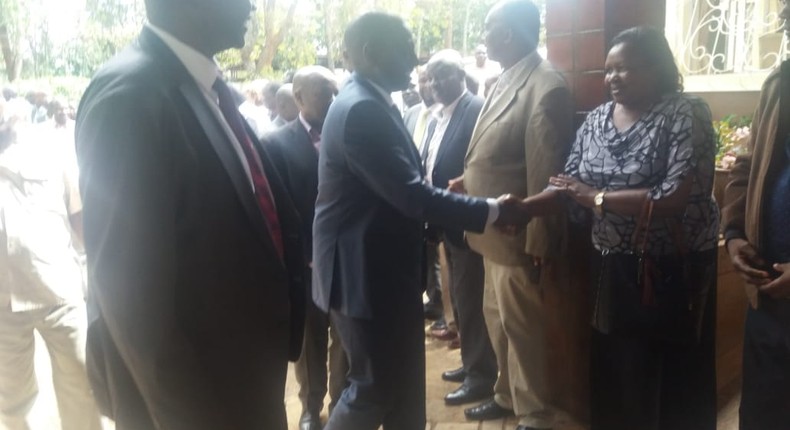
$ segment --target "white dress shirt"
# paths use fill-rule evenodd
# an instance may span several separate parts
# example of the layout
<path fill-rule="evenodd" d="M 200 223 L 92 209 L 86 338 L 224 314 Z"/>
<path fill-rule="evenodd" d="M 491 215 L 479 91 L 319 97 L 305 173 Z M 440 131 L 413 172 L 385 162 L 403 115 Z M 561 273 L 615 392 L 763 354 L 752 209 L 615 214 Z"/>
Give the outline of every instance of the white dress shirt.
<path fill-rule="evenodd" d="M 437 104 L 438 109 L 432 109 L 432 114 L 436 122 L 433 134 L 429 142 L 425 143 L 428 145 L 427 156 L 425 162 L 426 180 L 430 183 L 432 183 L 433 172 L 440 146 L 449 124 L 456 107 L 464 93 L 447 106 Z"/>
<path fill-rule="evenodd" d="M 495 87 L 491 94 L 492 100 L 498 98 L 516 77 L 516 71 L 521 69 L 521 65 L 529 61 L 536 56 L 540 57 L 540 54 L 536 51 L 532 52 L 507 69 L 502 72 L 498 79 Z"/>
<path fill-rule="evenodd" d="M 244 169 L 251 187 L 254 192 L 254 185 L 247 158 L 238 140 L 223 115 L 219 107 L 217 93 L 212 89 L 216 80 L 222 77 L 219 67 L 214 60 L 207 57 L 193 48 L 179 40 L 165 31 L 148 22 L 146 26 L 159 37 L 162 41 L 176 56 L 196 82 L 208 101 L 212 111 L 219 121 Z"/>

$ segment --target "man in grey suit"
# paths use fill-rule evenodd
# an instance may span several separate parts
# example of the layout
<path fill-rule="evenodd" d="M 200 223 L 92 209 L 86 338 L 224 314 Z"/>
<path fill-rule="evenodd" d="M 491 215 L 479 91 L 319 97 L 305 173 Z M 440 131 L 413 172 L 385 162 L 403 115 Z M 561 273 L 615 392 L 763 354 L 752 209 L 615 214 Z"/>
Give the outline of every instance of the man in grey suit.
<path fill-rule="evenodd" d="M 437 230 L 444 244 L 449 270 L 450 290 L 455 318 L 460 334 L 462 367 L 442 373 L 442 379 L 463 383 L 460 387 L 446 396 L 444 401 L 449 405 L 457 405 L 480 400 L 493 396 L 493 387 L 497 377 L 496 359 L 487 332 L 482 310 L 484 278 L 483 258 L 479 254 L 469 249 L 465 242 L 463 231 L 430 226 L 428 230 Z M 434 186 L 446 188 L 450 180 L 463 174 L 465 156 L 479 114 L 483 105 L 483 99 L 467 91 L 462 57 L 457 51 L 445 50 L 435 54 L 428 63 L 426 70 L 431 89 L 440 109 L 434 109 L 434 119 L 431 123 L 422 152 L 422 157 L 425 164 L 426 176 Z"/>
<path fill-rule="evenodd" d="M 344 39 L 347 56 L 355 71 L 329 109 L 323 132 L 319 163 L 319 187 L 314 226 L 314 262 L 313 298 L 319 307 L 328 312 L 339 333 L 350 364 L 348 388 L 344 391 L 325 428 L 329 430 L 376 430 L 381 424 L 388 430 L 423 430 L 425 426 L 425 401 L 424 348 L 420 274 L 423 223 L 427 221 L 453 228 L 482 232 L 492 225 L 507 226 L 524 221 L 509 198 L 481 199 L 453 194 L 426 183 L 420 163 L 420 157 L 389 94 L 406 88 L 417 61 L 410 32 L 399 17 L 381 13 L 368 13 L 353 21 L 346 31 Z"/>

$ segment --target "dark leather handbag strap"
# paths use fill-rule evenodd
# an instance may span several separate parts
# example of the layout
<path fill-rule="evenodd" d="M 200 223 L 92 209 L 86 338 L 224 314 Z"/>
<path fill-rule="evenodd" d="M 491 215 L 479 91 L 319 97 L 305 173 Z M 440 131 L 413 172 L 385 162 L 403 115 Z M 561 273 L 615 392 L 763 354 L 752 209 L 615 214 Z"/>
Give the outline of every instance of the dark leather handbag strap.
<path fill-rule="evenodd" d="M 632 239 L 632 247 L 638 254 L 643 255 L 646 253 L 650 226 L 652 219 L 652 217 L 654 202 L 647 194 L 645 200 L 643 203 L 638 220 L 635 226 L 634 233 Z"/>

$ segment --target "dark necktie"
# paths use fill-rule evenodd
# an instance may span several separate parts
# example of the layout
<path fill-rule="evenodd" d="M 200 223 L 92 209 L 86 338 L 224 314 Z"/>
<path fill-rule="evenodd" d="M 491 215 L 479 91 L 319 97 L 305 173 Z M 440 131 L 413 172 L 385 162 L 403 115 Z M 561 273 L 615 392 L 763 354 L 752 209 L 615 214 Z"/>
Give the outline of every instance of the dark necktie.
<path fill-rule="evenodd" d="M 311 141 L 316 149 L 318 149 L 320 144 L 321 138 L 321 132 L 317 127 L 313 127 L 311 126 L 308 132 L 308 133 L 310 137 Z"/>
<path fill-rule="evenodd" d="M 435 119 L 431 119 L 426 128 L 425 138 L 421 148 L 421 157 L 423 165 L 427 167 L 426 165 L 430 149 L 430 145 L 437 125 L 437 121 Z"/>
<path fill-rule="evenodd" d="M 281 259 L 284 253 L 281 228 L 273 196 L 259 158 L 250 138 L 244 126 L 242 118 L 235 103 L 228 86 L 222 79 L 218 78 L 212 88 L 217 92 L 220 110 L 237 139 L 242 149 L 249 167 L 254 187 L 256 199 L 262 213 L 275 247 Z"/>

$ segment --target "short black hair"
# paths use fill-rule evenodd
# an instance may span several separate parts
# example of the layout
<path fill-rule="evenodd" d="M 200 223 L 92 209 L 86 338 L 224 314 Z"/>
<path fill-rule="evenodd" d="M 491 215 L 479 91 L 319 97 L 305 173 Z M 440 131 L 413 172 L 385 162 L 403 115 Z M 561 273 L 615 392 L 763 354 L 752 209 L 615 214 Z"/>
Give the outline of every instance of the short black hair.
<path fill-rule="evenodd" d="M 280 82 L 276 81 L 270 81 L 266 83 L 262 89 L 262 93 L 265 94 L 269 94 L 273 96 L 275 95 L 282 85 Z"/>
<path fill-rule="evenodd" d="M 654 68 L 659 72 L 659 94 L 683 93 L 683 80 L 668 42 L 661 31 L 652 27 L 638 26 L 623 31 L 612 39 L 610 49 L 621 44 L 625 44 L 644 61 L 646 66 Z"/>
<path fill-rule="evenodd" d="M 359 58 L 365 45 L 369 45 L 374 48 L 379 48 L 392 38 L 390 37 L 395 33 L 405 28 L 405 24 L 401 17 L 381 12 L 368 12 L 355 19 L 347 28 L 344 35 L 344 45 L 352 61 Z"/>

